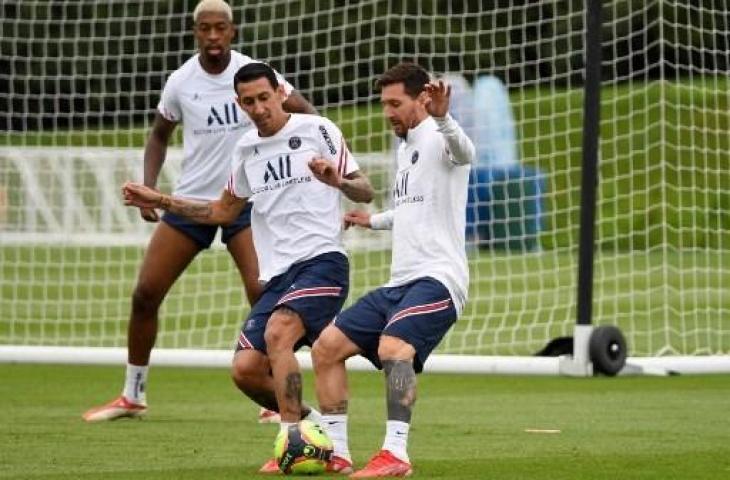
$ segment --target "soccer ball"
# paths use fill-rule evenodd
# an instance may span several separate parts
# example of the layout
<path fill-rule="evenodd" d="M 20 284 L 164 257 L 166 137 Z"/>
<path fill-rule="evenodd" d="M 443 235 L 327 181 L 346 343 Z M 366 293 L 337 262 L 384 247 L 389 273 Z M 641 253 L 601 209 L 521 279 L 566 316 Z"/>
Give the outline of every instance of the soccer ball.
<path fill-rule="evenodd" d="M 325 472 L 326 466 L 333 453 L 333 446 L 332 442 L 320 426 L 308 420 L 303 420 L 296 424 L 289 426 L 287 430 L 281 430 L 276 439 L 274 447 L 274 456 L 281 471 L 286 474 L 298 474 L 315 475 Z"/>

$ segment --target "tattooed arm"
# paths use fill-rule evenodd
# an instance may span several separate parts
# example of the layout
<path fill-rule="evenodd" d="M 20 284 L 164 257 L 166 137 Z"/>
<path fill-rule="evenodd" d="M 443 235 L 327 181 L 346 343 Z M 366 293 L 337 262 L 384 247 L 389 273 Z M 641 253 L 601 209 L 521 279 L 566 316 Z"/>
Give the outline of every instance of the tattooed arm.
<path fill-rule="evenodd" d="M 349 199 L 355 202 L 364 203 L 370 203 L 373 199 L 374 195 L 374 191 L 369 181 L 368 177 L 358 170 L 344 176 L 340 176 L 335 166 L 331 162 L 324 158 L 317 157 L 312 159 L 308 164 L 315 177 L 320 181 L 324 183 L 340 190 Z"/>
<path fill-rule="evenodd" d="M 128 182 L 122 188 L 125 204 L 129 206 L 135 206 L 141 208 L 159 208 L 204 224 L 225 225 L 235 220 L 245 206 L 247 199 L 233 196 L 228 190 L 224 190 L 220 198 L 212 201 L 196 201 L 163 194 L 141 184 Z"/>

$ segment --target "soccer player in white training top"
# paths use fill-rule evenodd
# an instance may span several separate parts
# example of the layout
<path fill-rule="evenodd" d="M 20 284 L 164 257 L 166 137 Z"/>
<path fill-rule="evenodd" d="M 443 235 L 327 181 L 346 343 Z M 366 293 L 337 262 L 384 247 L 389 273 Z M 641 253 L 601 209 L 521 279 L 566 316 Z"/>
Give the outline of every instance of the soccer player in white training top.
<path fill-rule="evenodd" d="M 239 388 L 261 405 L 280 411 L 282 431 L 304 417 L 319 423 L 319 413 L 302 406 L 302 379 L 294 352 L 300 345 L 311 345 L 342 308 L 349 288 L 349 265 L 341 237 L 343 228 L 341 205 L 342 194 L 355 202 L 370 202 L 373 195 L 372 188 L 349 151 L 339 129 L 328 119 L 313 115 L 286 113 L 281 106 L 287 94 L 271 68 L 262 63 L 250 63 L 235 74 L 234 83 L 240 104 L 258 129 L 247 132 L 235 147 L 233 155 L 234 170 L 219 200 L 200 202 L 176 196 L 163 195 L 144 185 L 127 183 L 123 188 L 125 203 L 144 208 L 158 208 L 208 224 L 225 224 L 238 216 L 250 199 L 253 203 L 252 228 L 263 291 L 243 325 L 236 350 L 232 375 Z M 334 460 L 328 466 L 330 471 L 351 472 L 351 463 Z M 262 467 L 261 472 L 279 472 L 276 462 L 271 460 Z"/>
<path fill-rule="evenodd" d="M 217 198 L 230 173 L 230 159 L 233 146 L 244 133 L 252 129 L 252 123 L 236 103 L 232 87 L 234 74 L 242 66 L 254 61 L 250 58 L 230 49 L 236 31 L 230 6 L 222 0 L 204 0 L 198 3 L 193 13 L 193 30 L 199 51 L 170 76 L 163 90 L 144 155 L 144 184 L 154 189 L 165 157 L 168 143 L 176 126 L 182 122 L 184 155 L 181 173 L 174 192 L 181 197 L 208 201 Z M 121 396 L 106 405 L 91 409 L 82 416 L 91 422 L 138 416 L 147 412 L 146 392 L 149 358 L 157 335 L 159 306 L 175 281 L 200 251 L 209 247 L 216 233 L 217 226 L 204 225 L 167 212 L 150 239 L 132 298 L 132 306 L 128 330 L 128 359 L 125 382 Z M 257 263 L 251 235 L 249 207 L 222 229 L 222 238 L 241 274 L 249 304 L 253 305 L 260 294 Z M 313 107 L 279 76 L 287 97 L 284 107 L 287 111 L 316 113 Z M 160 220 L 154 208 L 140 208 L 141 215 L 147 221 L 156 223 Z"/>
<path fill-rule="evenodd" d="M 397 172 L 393 189 L 394 205 L 391 210 L 373 215 L 358 210 L 345 214 L 347 224 L 376 229 L 392 229 L 392 260 L 390 281 L 384 286 L 368 293 L 340 315 L 319 337 L 312 350 L 317 394 L 322 414 L 322 425 L 334 442 L 335 455 L 348 460 L 347 421 L 348 392 L 345 359 L 358 354 L 365 356 L 377 367 L 384 369 L 387 392 L 387 411 L 386 434 L 382 448 L 363 469 L 350 476 L 357 478 L 405 476 L 413 472 L 406 448 L 412 410 L 416 397 L 416 373 L 420 373 L 427 358 L 456 320 L 466 301 L 469 276 L 465 250 L 465 212 L 469 171 L 475 155 L 474 145 L 448 113 L 450 88 L 441 81 L 431 81 L 428 73 L 418 65 L 403 62 L 386 71 L 377 81 L 384 113 L 401 142 L 397 151 Z"/>

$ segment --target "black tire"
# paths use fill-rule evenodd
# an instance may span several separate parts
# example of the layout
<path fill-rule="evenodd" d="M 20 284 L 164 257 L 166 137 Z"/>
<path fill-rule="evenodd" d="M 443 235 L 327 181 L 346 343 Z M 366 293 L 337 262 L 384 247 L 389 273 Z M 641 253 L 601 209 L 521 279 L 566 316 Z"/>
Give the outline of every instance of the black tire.
<path fill-rule="evenodd" d="M 594 328 L 589 340 L 589 355 L 594 367 L 595 372 L 604 374 L 608 376 L 614 376 L 624 367 L 627 355 L 627 346 L 625 338 L 621 332 L 617 327 L 609 325 L 605 325 Z"/>

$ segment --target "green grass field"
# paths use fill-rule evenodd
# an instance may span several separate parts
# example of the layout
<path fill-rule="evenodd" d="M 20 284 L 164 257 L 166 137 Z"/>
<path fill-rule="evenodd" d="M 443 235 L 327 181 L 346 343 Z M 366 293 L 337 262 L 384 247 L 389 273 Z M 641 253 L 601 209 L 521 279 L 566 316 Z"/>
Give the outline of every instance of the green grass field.
<path fill-rule="evenodd" d="M 647 377 L 572 379 L 567 378 L 424 375 L 419 378 L 419 397 L 414 416 L 409 452 L 415 467 L 415 478 L 528 480 L 562 479 L 722 480 L 730 478 L 730 437 L 726 403 L 730 393 L 730 376 Z M 37 366 L 0 364 L 0 479 L 231 479 L 264 478 L 255 471 L 271 453 L 276 426 L 256 424 L 257 408 L 234 389 L 225 370 L 156 368 L 152 371 L 149 398 L 152 406 L 147 419 L 89 425 L 80 420 L 81 413 L 93 404 L 107 400 L 121 387 L 122 367 Z M 362 465 L 382 444 L 384 408 L 382 377 L 377 373 L 351 373 L 350 444 L 356 465 Z M 312 398 L 311 373 L 305 373 L 305 398 Z M 526 429 L 560 429 L 560 434 L 525 433 Z"/>

